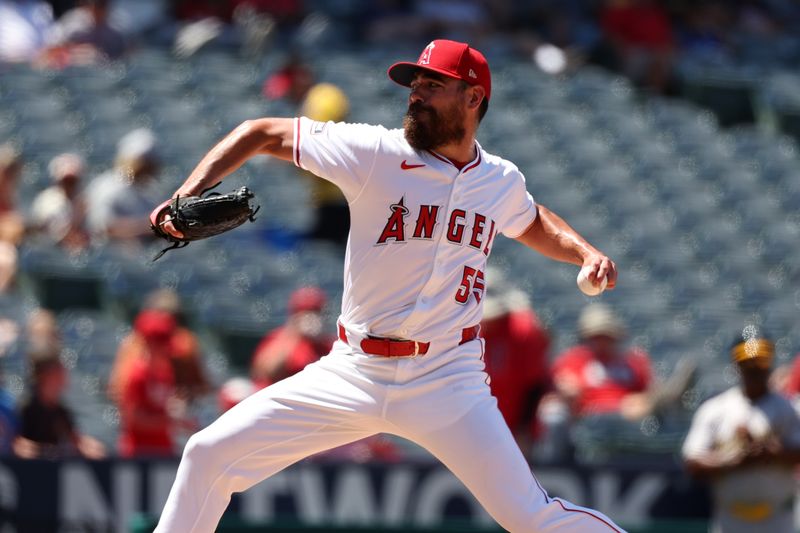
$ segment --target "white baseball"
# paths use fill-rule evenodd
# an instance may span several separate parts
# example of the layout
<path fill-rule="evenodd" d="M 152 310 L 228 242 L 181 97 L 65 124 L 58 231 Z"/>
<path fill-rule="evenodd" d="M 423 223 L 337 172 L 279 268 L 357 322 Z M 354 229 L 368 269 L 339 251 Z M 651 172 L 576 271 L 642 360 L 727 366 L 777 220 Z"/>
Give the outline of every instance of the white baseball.
<path fill-rule="evenodd" d="M 607 285 L 607 276 L 601 279 L 599 285 L 594 285 L 588 277 L 592 270 L 591 268 L 585 267 L 580 270 L 577 276 L 577 284 L 579 289 L 585 294 L 589 296 L 594 296 L 598 295 L 604 291 Z"/>

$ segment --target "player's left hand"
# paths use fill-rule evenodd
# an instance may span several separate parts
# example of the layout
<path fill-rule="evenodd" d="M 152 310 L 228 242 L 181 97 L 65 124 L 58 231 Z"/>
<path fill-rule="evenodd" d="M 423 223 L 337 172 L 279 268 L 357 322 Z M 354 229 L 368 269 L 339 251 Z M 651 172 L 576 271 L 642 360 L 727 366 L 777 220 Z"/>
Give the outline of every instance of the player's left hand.
<path fill-rule="evenodd" d="M 615 263 L 609 258 L 600 252 L 590 255 L 585 258 L 583 263 L 582 268 L 589 268 L 590 272 L 587 278 L 596 286 L 603 277 L 607 277 L 607 284 L 606 291 L 615 287 L 618 275 Z"/>

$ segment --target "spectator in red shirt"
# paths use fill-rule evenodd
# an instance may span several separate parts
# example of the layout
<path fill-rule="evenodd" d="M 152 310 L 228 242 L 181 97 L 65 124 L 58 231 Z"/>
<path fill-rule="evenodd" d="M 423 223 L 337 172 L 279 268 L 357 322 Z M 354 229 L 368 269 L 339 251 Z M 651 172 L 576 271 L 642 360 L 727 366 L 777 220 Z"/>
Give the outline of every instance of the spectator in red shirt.
<path fill-rule="evenodd" d="M 285 324 L 266 335 L 256 348 L 251 367 L 251 377 L 257 388 L 263 388 L 300 371 L 308 364 L 317 360 L 329 351 L 334 339 L 324 336 L 323 322 L 321 314 L 326 302 L 326 296 L 322 290 L 316 287 L 303 287 L 293 292 L 288 303 L 289 316 Z"/>
<path fill-rule="evenodd" d="M 158 289 L 147 295 L 144 301 L 141 313 L 156 311 L 166 312 L 174 318 L 177 324 L 170 341 L 170 357 L 178 396 L 190 403 L 210 391 L 210 386 L 207 379 L 198 340 L 195 334 L 182 323 L 183 313 L 179 296 L 172 289 Z M 122 339 L 118 348 L 108 385 L 109 396 L 115 401 L 120 398 L 122 385 L 127 379 L 133 361 L 146 356 L 147 346 L 141 335 L 135 329 L 129 335 Z"/>
<path fill-rule="evenodd" d="M 315 83 L 315 76 L 310 66 L 296 53 L 292 53 L 282 66 L 265 80 L 262 89 L 263 96 L 269 100 L 278 100 L 285 99 L 294 106 L 300 106 Z"/>
<path fill-rule="evenodd" d="M 672 24 L 666 11 L 654 0 L 609 0 L 601 13 L 600 24 L 607 39 L 613 47 L 624 73 L 637 83 L 651 89 L 663 92 L 667 90 L 671 81 L 674 59 L 674 41 Z"/>
<path fill-rule="evenodd" d="M 625 337 L 624 327 L 619 319 L 605 304 L 589 304 L 582 312 L 578 321 L 578 331 L 582 343 L 567 350 L 556 359 L 553 368 L 554 383 L 559 394 L 568 404 L 573 415 L 579 418 L 595 414 L 624 413 L 626 401 L 632 396 L 647 392 L 652 380 L 650 357 L 639 348 L 625 348 L 622 343 Z"/>
<path fill-rule="evenodd" d="M 791 399 L 796 399 L 800 398 L 800 353 L 797 354 L 792 362 L 777 369 L 771 379 L 777 388 L 783 391 L 784 394 Z"/>
<path fill-rule="evenodd" d="M 527 454 L 538 433 L 538 428 L 534 422 L 539 403 L 552 384 L 547 355 L 550 344 L 550 337 L 531 307 L 527 296 L 519 290 L 505 286 L 492 276 L 493 290 L 487 294 L 484 306 L 484 318 L 481 324 L 481 334 L 485 341 L 485 351 L 484 358 L 492 392 L 497 399 L 500 410 L 523 451 Z"/>
<path fill-rule="evenodd" d="M 120 408 L 122 429 L 119 445 L 119 454 L 124 457 L 147 456 L 173 456 L 173 434 L 176 429 L 192 429 L 193 425 L 183 415 L 184 407 L 177 399 L 173 368 L 170 357 L 172 339 L 177 326 L 175 318 L 167 312 L 152 310 L 139 313 L 133 328 L 144 342 L 142 355 L 132 360 L 121 386 Z"/>

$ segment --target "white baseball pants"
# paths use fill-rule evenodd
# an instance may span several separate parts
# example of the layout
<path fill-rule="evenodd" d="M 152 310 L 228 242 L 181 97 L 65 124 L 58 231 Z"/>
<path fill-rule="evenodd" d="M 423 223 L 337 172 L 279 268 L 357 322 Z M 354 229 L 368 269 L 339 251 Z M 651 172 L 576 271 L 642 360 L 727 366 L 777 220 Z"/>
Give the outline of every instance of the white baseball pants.
<path fill-rule="evenodd" d="M 391 433 L 418 443 L 444 463 L 463 483 L 501 526 L 513 533 L 551 532 L 606 533 L 623 531 L 603 514 L 548 496 L 533 475 L 489 392 L 482 358 L 483 340 L 477 339 L 453 348 L 438 350 L 435 341 L 425 356 L 413 358 L 385 358 L 366 355 L 341 341 L 336 342 L 331 353 L 299 373 L 252 395 L 188 440 L 173 486 L 155 533 L 213 533 L 234 492 L 241 492 L 309 455 L 378 433 Z"/>

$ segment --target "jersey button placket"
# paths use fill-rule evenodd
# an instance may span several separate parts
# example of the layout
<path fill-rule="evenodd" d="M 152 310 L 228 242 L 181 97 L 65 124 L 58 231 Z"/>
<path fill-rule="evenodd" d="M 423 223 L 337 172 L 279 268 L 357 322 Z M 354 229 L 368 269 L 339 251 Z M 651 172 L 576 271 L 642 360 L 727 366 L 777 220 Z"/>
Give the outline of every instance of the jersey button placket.
<path fill-rule="evenodd" d="M 430 311 L 427 303 L 429 299 L 426 295 L 434 292 L 433 288 L 438 287 L 442 280 L 446 275 L 445 268 L 446 260 L 440 256 L 443 249 L 446 251 L 446 244 L 442 249 L 442 243 L 446 242 L 447 226 L 448 221 L 447 218 L 454 201 L 456 186 L 457 181 L 461 174 L 460 170 L 454 178 L 446 204 L 442 207 L 445 217 L 443 228 L 439 236 L 431 267 L 431 273 L 428 280 L 422 288 L 417 299 L 417 303 L 413 311 L 407 321 L 399 331 L 403 336 L 407 336 L 411 328 L 416 328 L 424 318 L 420 314 L 426 314 Z"/>

